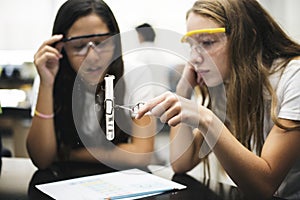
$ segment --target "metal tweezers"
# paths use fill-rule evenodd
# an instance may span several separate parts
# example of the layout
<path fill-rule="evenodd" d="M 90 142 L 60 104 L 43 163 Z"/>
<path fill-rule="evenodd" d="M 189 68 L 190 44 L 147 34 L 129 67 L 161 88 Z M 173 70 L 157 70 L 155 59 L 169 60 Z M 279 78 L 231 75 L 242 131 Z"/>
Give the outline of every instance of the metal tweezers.
<path fill-rule="evenodd" d="M 133 114 L 137 114 L 138 110 L 146 103 L 143 102 L 138 102 L 137 104 L 127 105 L 115 105 L 114 107 L 117 109 L 123 109 L 131 111 Z"/>

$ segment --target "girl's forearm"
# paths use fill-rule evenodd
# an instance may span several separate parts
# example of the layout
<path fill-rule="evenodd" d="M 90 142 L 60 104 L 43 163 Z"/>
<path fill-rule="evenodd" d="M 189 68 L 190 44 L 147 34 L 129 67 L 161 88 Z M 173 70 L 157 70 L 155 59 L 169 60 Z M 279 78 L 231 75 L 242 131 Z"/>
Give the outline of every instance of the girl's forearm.
<path fill-rule="evenodd" d="M 247 196 L 255 198 L 259 197 L 263 199 L 272 196 L 278 186 L 278 183 L 276 183 L 273 175 L 272 170 L 268 164 L 267 161 L 256 155 L 241 144 L 230 132 L 220 120 L 215 117 L 212 121 L 209 130 L 206 134 L 205 139 L 226 171 L 232 179 L 237 185 Z"/>
<path fill-rule="evenodd" d="M 199 152 L 201 145 L 203 141 L 203 137 L 201 136 L 200 132 L 193 132 L 192 128 L 184 124 L 180 124 L 175 127 L 171 127 L 170 138 L 170 161 L 173 169 L 175 173 L 184 173 L 194 168 L 201 160 L 199 156 Z"/>
<path fill-rule="evenodd" d="M 51 164 L 56 157 L 56 138 L 54 128 L 54 122 L 53 118 L 44 118 L 40 116 L 35 115 L 32 120 L 32 124 L 28 134 L 27 141 L 27 149 L 31 158 L 36 165 L 40 168 L 45 168 Z M 41 87 L 38 94 L 38 98 L 36 106 L 36 110 L 40 113 L 45 115 L 49 115 L 53 114 L 52 87 Z"/>

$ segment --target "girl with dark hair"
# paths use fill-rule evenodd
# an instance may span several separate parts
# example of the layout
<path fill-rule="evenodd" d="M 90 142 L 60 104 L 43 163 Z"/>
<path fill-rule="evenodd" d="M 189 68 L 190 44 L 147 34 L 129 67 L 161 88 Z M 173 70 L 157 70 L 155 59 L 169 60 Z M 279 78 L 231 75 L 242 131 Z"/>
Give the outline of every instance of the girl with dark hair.
<path fill-rule="evenodd" d="M 41 169 L 49 167 L 53 162 L 62 160 L 67 161 L 100 162 L 113 168 L 121 168 L 131 166 L 144 167 L 149 164 L 154 145 L 155 120 L 148 116 L 140 120 L 133 119 L 122 110 L 114 110 L 116 121 L 114 127 L 115 136 L 112 141 L 106 140 L 106 119 L 104 106 L 105 90 L 104 79 L 106 75 L 114 75 L 114 86 L 118 85 L 118 89 L 114 93 L 116 105 L 124 105 L 125 83 L 122 78 L 123 72 L 123 65 L 119 27 L 111 10 L 103 0 L 68 0 L 60 7 L 55 20 L 53 30 L 53 36 L 42 44 L 34 56 L 34 62 L 40 78 L 39 89 L 31 127 L 27 139 L 27 149 L 34 164 Z"/>
<path fill-rule="evenodd" d="M 273 195 L 290 199 L 300 199 L 300 86 L 300 45 L 289 38 L 275 21 L 262 7 L 257 0 L 198 0 L 188 12 L 186 20 L 188 33 L 181 39 L 191 46 L 191 58 L 184 70 L 182 77 L 177 86 L 176 95 L 168 92 L 149 101 L 138 113 L 137 118 L 150 111 L 164 122 L 172 126 L 171 131 L 171 159 L 173 170 L 177 173 L 184 173 L 194 168 L 205 156 L 204 147 L 209 147 L 216 156 L 222 166 L 241 191 L 251 199 L 266 199 Z M 191 100 L 193 89 L 199 90 L 200 85 L 200 94 L 205 94 L 205 87 L 209 92 L 209 97 L 210 103 L 200 105 Z M 224 98 L 215 98 L 213 90 L 221 91 L 218 95 L 222 93 L 221 86 L 224 86 Z M 218 105 L 219 109 L 214 108 L 213 105 Z"/>

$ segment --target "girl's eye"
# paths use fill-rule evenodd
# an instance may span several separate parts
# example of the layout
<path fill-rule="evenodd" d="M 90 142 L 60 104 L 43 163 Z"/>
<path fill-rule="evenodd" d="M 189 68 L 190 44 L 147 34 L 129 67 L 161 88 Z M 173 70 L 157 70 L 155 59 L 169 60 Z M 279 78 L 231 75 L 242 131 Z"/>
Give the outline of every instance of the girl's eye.
<path fill-rule="evenodd" d="M 76 45 L 78 46 L 73 46 L 74 49 L 81 49 L 85 47 L 87 45 Z"/>
<path fill-rule="evenodd" d="M 82 42 L 78 43 L 74 43 L 72 44 L 72 48 L 76 50 L 84 48 L 86 45 L 87 47 L 87 44 Z"/>
<path fill-rule="evenodd" d="M 92 42 L 97 46 L 101 44 L 103 42 L 97 41 Z"/>
<path fill-rule="evenodd" d="M 214 44 L 216 42 L 213 40 L 209 40 L 205 41 L 202 41 L 201 43 L 204 47 L 208 47 Z"/>

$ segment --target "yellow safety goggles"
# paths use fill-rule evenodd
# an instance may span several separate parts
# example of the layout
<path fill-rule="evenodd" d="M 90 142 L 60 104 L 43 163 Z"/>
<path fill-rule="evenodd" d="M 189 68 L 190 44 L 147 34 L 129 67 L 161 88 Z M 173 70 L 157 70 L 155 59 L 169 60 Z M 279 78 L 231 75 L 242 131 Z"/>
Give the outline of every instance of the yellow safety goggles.
<path fill-rule="evenodd" d="M 224 28 L 214 28 L 210 29 L 202 29 L 190 31 L 188 32 L 182 37 L 181 42 L 186 42 L 186 40 L 187 38 L 196 34 L 208 34 L 221 33 L 225 33 L 226 31 L 226 29 Z"/>

